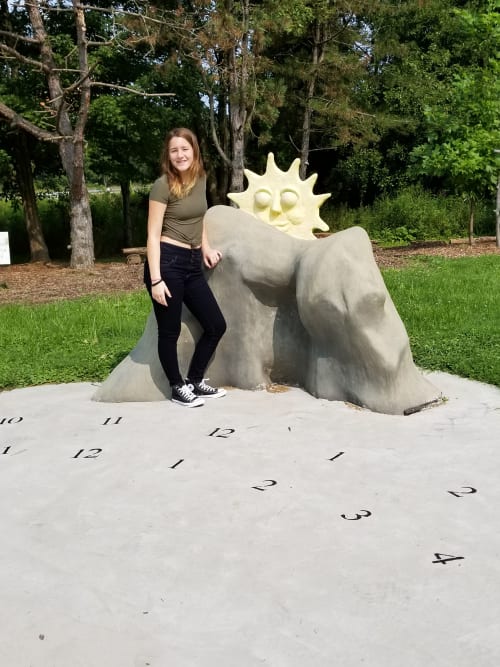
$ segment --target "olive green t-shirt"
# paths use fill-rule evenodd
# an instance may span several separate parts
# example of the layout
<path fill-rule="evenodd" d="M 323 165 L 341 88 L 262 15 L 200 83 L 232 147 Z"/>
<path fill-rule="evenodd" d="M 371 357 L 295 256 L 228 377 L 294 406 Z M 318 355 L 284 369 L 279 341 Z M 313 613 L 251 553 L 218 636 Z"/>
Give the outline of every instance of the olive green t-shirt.
<path fill-rule="evenodd" d="M 189 244 L 193 248 L 200 246 L 202 241 L 203 217 L 207 209 L 206 188 L 206 175 L 200 177 L 191 191 L 186 197 L 178 198 L 171 194 L 166 175 L 163 175 L 155 181 L 150 192 L 149 199 L 166 204 L 162 228 L 162 234 L 178 241 Z"/>

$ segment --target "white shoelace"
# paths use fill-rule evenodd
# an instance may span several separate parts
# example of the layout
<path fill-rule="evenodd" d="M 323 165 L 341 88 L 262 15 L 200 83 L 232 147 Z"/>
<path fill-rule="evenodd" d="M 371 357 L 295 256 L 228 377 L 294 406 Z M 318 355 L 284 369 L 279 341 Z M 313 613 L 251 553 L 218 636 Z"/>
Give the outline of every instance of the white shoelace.
<path fill-rule="evenodd" d="M 195 398 L 195 396 L 189 385 L 183 385 L 180 387 L 178 387 L 178 392 L 182 397 L 183 398 L 187 399 L 191 399 Z"/>
<path fill-rule="evenodd" d="M 200 381 L 199 385 L 202 389 L 207 390 L 213 390 L 215 389 L 206 383 L 206 380 L 210 379 L 209 378 L 205 378 Z"/>

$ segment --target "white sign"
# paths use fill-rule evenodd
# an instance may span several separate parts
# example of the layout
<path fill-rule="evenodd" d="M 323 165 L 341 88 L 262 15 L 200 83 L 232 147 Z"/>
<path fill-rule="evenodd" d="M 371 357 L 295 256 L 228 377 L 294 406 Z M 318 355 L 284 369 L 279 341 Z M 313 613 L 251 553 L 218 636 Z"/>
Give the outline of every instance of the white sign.
<path fill-rule="evenodd" d="M 9 241 L 8 236 L 8 232 L 0 232 L 0 265 L 11 264 L 10 256 Z"/>

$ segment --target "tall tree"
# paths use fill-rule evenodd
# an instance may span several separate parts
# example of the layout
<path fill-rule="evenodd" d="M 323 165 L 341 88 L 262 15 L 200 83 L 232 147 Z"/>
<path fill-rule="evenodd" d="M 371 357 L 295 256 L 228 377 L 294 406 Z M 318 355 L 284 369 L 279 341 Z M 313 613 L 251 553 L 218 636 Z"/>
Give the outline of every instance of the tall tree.
<path fill-rule="evenodd" d="M 344 2 L 325 0 L 311 0 L 307 7 L 310 17 L 304 12 L 303 16 L 308 19 L 304 24 L 304 29 L 298 36 L 299 44 L 288 46 L 289 55 L 286 64 L 287 68 L 288 100 L 293 103 L 293 108 L 300 111 L 302 118 L 301 128 L 297 127 L 292 134 L 299 149 L 301 178 L 305 178 L 309 163 L 310 150 L 322 150 L 334 147 L 364 143 L 373 136 L 373 116 L 367 112 L 357 92 L 360 82 L 366 76 L 368 43 L 367 30 L 362 13 L 366 4 L 363 0 Z"/>
<path fill-rule="evenodd" d="M 18 193 L 21 198 L 30 251 L 30 260 L 48 262 L 50 258 L 44 236 L 38 211 L 34 183 L 32 159 L 34 145 L 37 141 L 24 131 L 19 129 L 2 127 L 0 135 L 1 141 L 5 149 L 9 154 L 16 180 Z M 13 100 L 23 108 L 22 97 L 29 98 L 33 101 L 33 89 L 36 85 L 32 78 L 19 76 L 16 68 L 5 68 L 0 60 L 0 69 L 3 75 L 0 84 L 2 96 Z M 7 0 L 0 0 L 0 29 L 6 31 L 14 31 Z M 4 181 L 3 193 L 12 192 L 11 183 Z"/>
<path fill-rule="evenodd" d="M 265 30 L 274 25 L 275 30 L 281 28 L 269 18 L 279 5 L 276 0 L 252 3 L 248 0 L 194 0 L 180 5 L 177 16 L 182 39 L 178 39 L 177 52 L 182 67 L 189 62 L 195 65 L 202 81 L 201 96 L 206 102 L 209 109 L 210 138 L 227 173 L 228 186 L 223 190 L 239 191 L 243 190 L 246 147 L 255 121 L 270 126 L 277 120 L 277 109 L 281 102 L 281 82 L 269 75 L 270 64 L 264 53 L 265 39 Z M 303 0 L 283 0 L 281 5 L 287 6 Z"/>
<path fill-rule="evenodd" d="M 24 215 L 30 250 L 30 258 L 32 262 L 50 262 L 49 250 L 46 243 L 36 202 L 36 197 L 31 159 L 31 153 L 30 146 L 34 141 L 32 136 L 22 130 L 18 130 L 11 133 L 11 143 L 13 147 L 12 151 L 17 179 L 24 211 Z"/>
<path fill-rule="evenodd" d="M 203 2 L 195 3 L 193 23 L 195 39 L 191 44 L 189 54 L 195 61 L 205 86 L 205 91 L 209 101 L 211 137 L 221 158 L 230 171 L 229 190 L 237 192 L 243 189 L 245 148 L 249 130 L 256 107 L 256 84 L 259 68 L 259 59 L 262 49 L 262 35 L 256 19 L 257 8 L 248 0 L 217 0 L 209 5 Z"/>
<path fill-rule="evenodd" d="M 500 44 L 500 15 L 496 10 L 497 2 L 487 1 L 482 8 L 456 10 L 454 14 L 462 37 L 460 48 L 466 56 L 466 64 L 455 67 L 452 82 L 444 102 L 438 106 L 427 106 L 425 110 L 427 129 L 427 141 L 414 149 L 413 156 L 421 173 L 440 177 L 455 191 L 463 195 L 468 201 L 470 210 L 468 232 L 471 244 L 474 228 L 474 203 L 486 193 L 492 194 L 498 186 L 500 170 L 500 155 L 496 152 L 500 147 L 500 62 L 497 57 Z"/>
<path fill-rule="evenodd" d="M 97 75 L 110 86 L 121 85 L 124 89 L 103 88 L 98 96 L 94 95 L 90 106 L 87 133 L 88 144 L 87 163 L 90 170 L 101 181 L 107 180 L 119 185 L 122 193 L 123 227 L 123 243 L 128 246 L 133 244 L 132 230 L 129 208 L 132 183 L 149 183 L 158 175 L 159 157 L 163 140 L 168 128 L 177 125 L 193 125 L 192 121 L 201 102 L 191 89 L 193 85 L 184 74 L 179 77 L 179 67 L 170 60 L 170 47 L 152 46 L 144 41 L 139 45 L 135 40 L 121 49 L 109 48 L 106 53 L 101 52 Z M 125 89 L 132 84 L 139 89 L 150 91 L 148 96 L 138 96 Z M 157 92 L 167 96 L 154 97 Z"/>
<path fill-rule="evenodd" d="M 16 67 L 39 73 L 46 81 L 46 99 L 39 102 L 46 113 L 35 123 L 4 101 L 0 99 L 0 118 L 15 127 L 31 134 L 40 140 L 56 142 L 69 186 L 71 241 L 71 267 L 85 268 L 93 265 L 94 257 L 92 219 L 84 168 L 85 146 L 85 133 L 91 98 L 91 87 L 103 87 L 107 83 L 98 81 L 94 76 L 99 57 L 99 49 L 112 43 L 117 47 L 124 36 L 118 22 L 124 11 L 124 3 L 116 3 L 117 10 L 107 7 L 83 5 L 77 0 L 62 2 L 55 0 L 34 0 L 24 5 L 8 5 L 3 7 L 14 17 L 15 30 L 0 30 L 0 56 L 7 68 Z"/>
<path fill-rule="evenodd" d="M 418 178 L 411 169 L 411 150 L 426 139 L 424 109 L 429 105 L 438 107 L 445 99 L 455 64 L 462 59 L 459 48 L 460 39 L 452 22 L 454 0 L 406 0 L 399 2 L 380 0 L 366 5 L 360 16 L 366 28 L 363 43 L 366 47 L 366 75 L 359 80 L 353 93 L 363 106 L 375 115 L 372 122 L 373 136 L 367 145 L 346 144 L 338 153 L 339 161 L 334 170 L 335 181 L 341 184 L 340 196 L 354 206 L 361 202 L 370 203 L 380 193 L 390 193 Z"/>
<path fill-rule="evenodd" d="M 60 64 L 62 59 L 69 58 L 72 64 L 73 60 L 68 49 L 59 54 L 53 49 L 58 39 L 51 39 L 47 28 L 48 16 L 51 8 L 48 3 L 34 1 L 25 6 L 29 21 L 26 25 L 27 31 L 23 34 L 4 31 L 0 51 L 4 58 L 12 58 L 19 64 L 38 69 L 46 77 L 48 96 L 45 104 L 54 124 L 54 130 L 47 130 L 17 114 L 15 110 L 0 102 L 0 116 L 12 126 L 29 133 L 41 140 L 57 141 L 62 164 L 69 183 L 70 205 L 71 243 L 72 248 L 71 265 L 74 269 L 92 266 L 94 258 L 91 212 L 84 173 L 84 133 L 90 101 L 90 69 L 88 57 L 89 42 L 87 36 L 84 10 L 77 0 L 72 1 L 76 44 L 77 64 L 73 69 L 76 73 L 71 83 L 65 84 L 63 73 L 69 74 L 69 67 Z M 73 116 L 70 109 L 74 103 L 78 112 Z"/>

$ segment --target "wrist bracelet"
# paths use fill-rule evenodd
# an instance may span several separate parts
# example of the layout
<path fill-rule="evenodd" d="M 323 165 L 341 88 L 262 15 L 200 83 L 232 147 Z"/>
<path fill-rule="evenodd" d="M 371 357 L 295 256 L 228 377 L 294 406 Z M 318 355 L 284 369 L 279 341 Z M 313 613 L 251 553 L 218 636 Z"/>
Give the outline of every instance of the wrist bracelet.
<path fill-rule="evenodd" d="M 163 282 L 163 279 L 160 279 L 156 281 L 151 283 L 151 287 L 152 287 L 156 286 L 162 282 Z"/>

